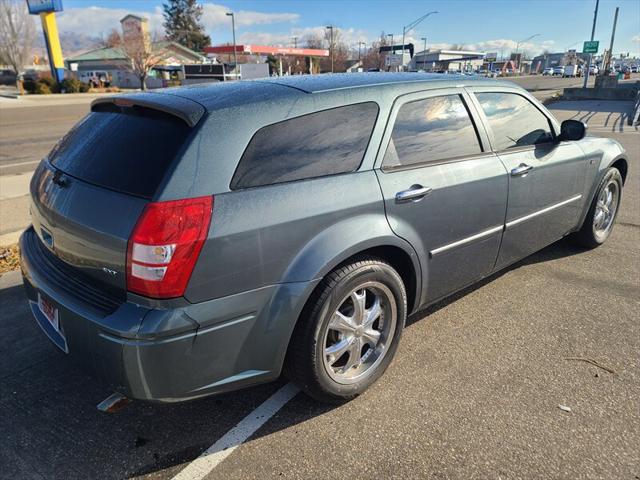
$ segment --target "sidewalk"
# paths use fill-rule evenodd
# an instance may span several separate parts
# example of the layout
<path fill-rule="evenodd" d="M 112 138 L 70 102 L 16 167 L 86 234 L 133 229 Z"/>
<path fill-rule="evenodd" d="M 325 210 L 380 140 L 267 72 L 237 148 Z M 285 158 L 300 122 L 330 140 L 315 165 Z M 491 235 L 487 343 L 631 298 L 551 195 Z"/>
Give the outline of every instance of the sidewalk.
<path fill-rule="evenodd" d="M 0 110 L 5 110 L 15 108 L 35 107 L 80 104 L 87 104 L 97 98 L 108 96 L 120 95 L 124 93 L 134 93 L 135 91 L 130 92 L 108 93 L 87 93 L 65 94 L 26 95 L 15 98 L 11 98 L 6 96 L 0 96 Z"/>
<path fill-rule="evenodd" d="M 16 175 L 6 175 L 0 176 L 0 201 L 19 197 L 28 194 L 29 190 L 29 185 L 33 172 L 27 172 Z"/>

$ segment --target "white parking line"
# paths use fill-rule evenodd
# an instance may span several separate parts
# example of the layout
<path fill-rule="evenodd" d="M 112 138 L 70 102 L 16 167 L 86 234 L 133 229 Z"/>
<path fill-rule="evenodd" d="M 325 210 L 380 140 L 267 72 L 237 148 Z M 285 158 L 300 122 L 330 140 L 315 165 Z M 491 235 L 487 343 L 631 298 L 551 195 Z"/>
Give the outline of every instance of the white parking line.
<path fill-rule="evenodd" d="M 234 427 L 176 475 L 172 480 L 201 480 L 208 474 L 265 423 L 300 391 L 291 382 L 282 387 Z"/>

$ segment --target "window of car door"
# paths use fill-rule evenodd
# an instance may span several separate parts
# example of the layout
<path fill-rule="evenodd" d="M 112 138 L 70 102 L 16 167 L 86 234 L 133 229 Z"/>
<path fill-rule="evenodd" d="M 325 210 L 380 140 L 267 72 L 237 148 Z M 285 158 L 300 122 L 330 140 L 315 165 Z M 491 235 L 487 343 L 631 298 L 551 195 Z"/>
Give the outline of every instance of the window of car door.
<path fill-rule="evenodd" d="M 460 94 L 449 94 L 408 101 L 399 108 L 381 168 L 385 171 L 390 171 L 436 164 L 481 154 L 483 151 L 475 124 L 472 120 L 468 107 Z"/>
<path fill-rule="evenodd" d="M 523 148 L 528 149 L 543 145 L 553 145 L 555 141 L 555 133 L 549 118 L 540 111 L 536 106 L 523 96 L 515 93 L 503 92 L 476 92 L 475 96 L 492 133 L 492 147 L 494 151 L 500 152 Z"/>

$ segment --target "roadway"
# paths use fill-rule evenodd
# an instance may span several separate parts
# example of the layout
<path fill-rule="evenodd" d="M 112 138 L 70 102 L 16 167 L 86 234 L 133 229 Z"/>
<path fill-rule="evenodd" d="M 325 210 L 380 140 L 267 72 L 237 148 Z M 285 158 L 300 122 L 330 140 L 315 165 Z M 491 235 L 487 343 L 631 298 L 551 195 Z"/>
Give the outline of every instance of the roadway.
<path fill-rule="evenodd" d="M 591 133 L 619 140 L 628 150 L 631 163 L 618 222 L 606 245 L 586 252 L 561 241 L 469 289 L 410 318 L 395 360 L 383 378 L 365 394 L 344 406 L 328 407 L 299 394 L 269 418 L 259 419 L 255 409 L 276 392 L 286 381 L 184 404 L 156 405 L 134 402 L 116 414 L 101 414 L 94 406 L 112 392 L 67 361 L 40 332 L 29 312 L 17 272 L 0 277 L 0 388 L 1 478 L 127 478 L 170 479 L 211 445 L 216 444 L 207 479 L 405 478 L 505 478 L 635 479 L 640 473 L 640 324 L 638 320 L 640 284 L 640 134 L 625 123 L 627 105 L 622 102 L 558 102 L 551 107 L 558 119 L 589 119 Z M 242 444 L 226 443 L 249 423 L 267 421 Z M 604 368 L 567 357 L 591 358 Z"/>

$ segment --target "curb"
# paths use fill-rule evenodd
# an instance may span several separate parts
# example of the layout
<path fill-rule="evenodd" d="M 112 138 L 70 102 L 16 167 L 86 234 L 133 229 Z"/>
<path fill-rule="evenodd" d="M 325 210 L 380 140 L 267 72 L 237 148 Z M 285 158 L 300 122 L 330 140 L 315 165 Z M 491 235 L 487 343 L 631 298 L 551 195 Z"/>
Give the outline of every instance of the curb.
<path fill-rule="evenodd" d="M 22 233 L 25 229 L 21 229 L 16 231 L 0 235 L 0 247 L 6 247 L 18 243 L 19 238 Z"/>
<path fill-rule="evenodd" d="M 5 272 L 4 274 L 0 274 L 0 289 L 4 289 L 14 287 L 22 284 L 22 277 L 19 269 L 13 271 Z"/>

